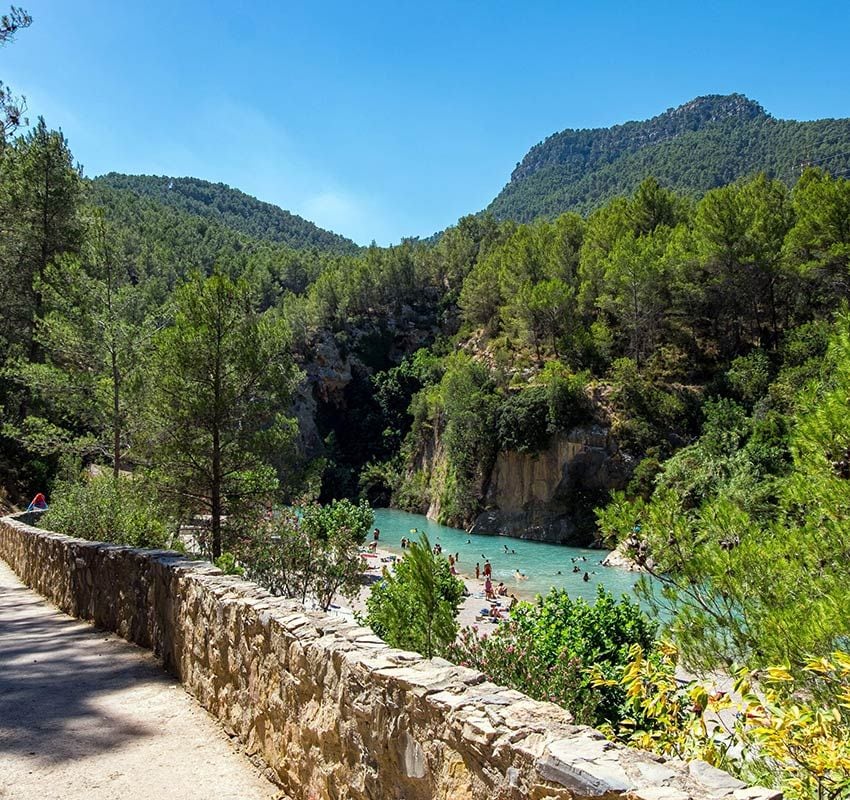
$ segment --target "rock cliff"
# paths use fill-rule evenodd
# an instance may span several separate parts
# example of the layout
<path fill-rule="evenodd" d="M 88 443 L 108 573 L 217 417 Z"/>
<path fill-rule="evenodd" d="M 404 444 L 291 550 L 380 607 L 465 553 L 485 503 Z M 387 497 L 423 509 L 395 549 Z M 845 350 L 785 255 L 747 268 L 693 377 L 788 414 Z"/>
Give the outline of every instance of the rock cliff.
<path fill-rule="evenodd" d="M 501 451 L 497 457 L 484 498 L 486 510 L 475 519 L 472 531 L 569 544 L 588 544 L 593 528 L 593 501 L 613 489 L 624 488 L 630 472 L 629 461 L 619 449 L 610 435 L 609 428 L 599 425 L 574 428 L 569 433 L 553 437 L 548 448 L 536 455 Z"/>
<path fill-rule="evenodd" d="M 611 490 L 625 488 L 632 469 L 631 459 L 621 451 L 600 414 L 596 421 L 553 436 L 545 449 L 534 454 L 500 450 L 491 466 L 475 478 L 474 492 L 484 511 L 471 521 L 474 532 L 577 545 L 590 544 L 595 527 L 593 509 Z M 299 451 L 308 459 L 329 455 L 325 440 L 331 432 L 338 451 L 329 454 L 340 462 L 349 457 L 349 471 L 355 473 L 365 464 L 370 442 L 358 442 L 360 418 L 367 412 L 356 404 L 363 402 L 363 386 L 370 390 L 369 377 L 378 367 L 369 354 L 381 350 L 381 369 L 390 366 L 426 342 L 436 329 L 426 327 L 423 320 L 409 315 L 400 322 L 350 331 L 341 341 L 326 331 L 315 338 L 302 365 L 306 376 L 292 405 L 299 422 Z M 410 469 L 421 481 L 420 489 L 401 506 L 426 514 L 429 518 L 442 521 L 442 479 L 446 468 L 441 433 L 437 425 L 427 436 L 420 437 L 418 453 Z M 357 491 L 356 473 L 348 485 Z M 597 408 L 601 401 L 594 396 L 593 404 Z M 340 452 L 341 445 L 354 452 Z M 359 466 L 355 463 L 358 456 L 363 459 Z M 464 524 L 452 518 L 451 524 Z M 342 485 L 337 477 L 336 490 Z"/>

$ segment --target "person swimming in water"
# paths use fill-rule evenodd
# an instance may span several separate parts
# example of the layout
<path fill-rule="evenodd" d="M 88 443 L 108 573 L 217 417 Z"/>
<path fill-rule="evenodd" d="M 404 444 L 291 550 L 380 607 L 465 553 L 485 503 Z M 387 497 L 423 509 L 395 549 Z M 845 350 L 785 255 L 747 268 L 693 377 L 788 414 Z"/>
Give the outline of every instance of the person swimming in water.
<path fill-rule="evenodd" d="M 527 575 L 523 573 L 518 569 L 514 572 L 514 576 L 517 581 L 521 581 L 528 580 L 528 575 Z"/>
<path fill-rule="evenodd" d="M 590 581 L 590 577 L 588 573 L 586 571 L 583 576 L 583 580 L 584 582 L 588 582 Z"/>

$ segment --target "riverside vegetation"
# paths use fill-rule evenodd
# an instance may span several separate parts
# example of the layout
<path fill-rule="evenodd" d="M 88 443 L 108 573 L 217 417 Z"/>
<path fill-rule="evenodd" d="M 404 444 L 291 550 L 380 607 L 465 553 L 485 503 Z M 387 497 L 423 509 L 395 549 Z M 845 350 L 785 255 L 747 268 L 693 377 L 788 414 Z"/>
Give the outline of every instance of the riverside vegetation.
<path fill-rule="evenodd" d="M 629 486 L 615 495 L 579 496 L 600 538 L 622 547 L 657 576 L 661 590 L 649 599 L 673 612 L 650 623 L 633 603 L 601 595 L 593 606 L 557 593 L 525 605 L 488 637 L 456 636 L 457 582 L 423 541 L 371 595 L 366 619 L 392 643 L 455 658 L 531 695 L 561 703 L 613 737 L 684 757 L 699 756 L 799 797 L 840 797 L 850 786 L 850 664 L 848 660 L 850 451 L 846 421 L 850 380 L 850 318 L 846 309 L 850 247 L 850 181 L 813 166 L 796 175 L 788 136 L 773 150 L 775 124 L 741 99 L 696 103 L 701 149 L 727 168 L 722 186 L 670 175 L 694 131 L 656 120 L 670 135 L 662 183 L 634 158 L 604 196 L 573 198 L 587 165 L 571 163 L 578 177 L 550 170 L 538 194 L 528 182 L 516 207 L 500 199 L 490 214 L 470 215 L 431 240 L 364 248 L 241 193 L 195 180 L 112 175 L 85 179 L 64 137 L 40 119 L 22 132 L 23 104 L 5 87 L 0 98 L 0 301 L 1 473 L 4 503 L 18 503 L 36 488 L 50 491 L 51 508 L 43 523 L 76 535 L 146 546 L 176 546 L 180 523 L 195 525 L 198 546 L 227 570 L 244 572 L 274 591 L 328 607 L 334 595 L 358 589 L 360 548 L 372 523 L 369 501 L 414 510 L 438 506 L 441 521 L 466 526 L 482 511 L 489 474 L 499 451 L 536 453 L 580 423 L 604 421 L 632 466 Z M 737 676 L 744 706 L 733 730 L 711 729 L 703 712 L 729 702 L 697 684 L 681 688 L 673 676 L 678 659 L 693 669 L 723 669 Z M 341 403 L 323 401 L 325 386 L 306 382 L 323 348 L 357 357 Z M 306 391 L 321 442 L 315 453 L 302 445 L 296 408 Z M 3 44 L 31 20 L 15 9 L 0 20 Z M 731 109 L 719 130 L 707 124 L 710 104 Z M 746 148 L 751 124 L 763 131 L 758 158 Z M 582 215 L 546 199 L 554 185 Z M 847 121 L 831 121 L 828 130 L 844 136 Z M 621 147 L 623 129 L 600 140 Z M 540 149 L 530 154 L 523 176 L 542 158 Z"/>

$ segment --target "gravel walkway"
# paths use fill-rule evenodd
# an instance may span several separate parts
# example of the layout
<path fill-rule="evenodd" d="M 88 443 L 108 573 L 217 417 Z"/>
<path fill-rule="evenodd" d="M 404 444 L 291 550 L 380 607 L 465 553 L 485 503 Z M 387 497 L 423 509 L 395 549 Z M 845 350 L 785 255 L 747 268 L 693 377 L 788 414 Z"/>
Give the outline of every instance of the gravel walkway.
<path fill-rule="evenodd" d="M 277 791 L 235 747 L 217 723 L 161 668 L 151 653 L 112 635 L 63 614 L 22 584 L 4 562 L 0 561 L 0 797 L 4 800 L 160 800 L 269 800 L 278 796 Z"/>

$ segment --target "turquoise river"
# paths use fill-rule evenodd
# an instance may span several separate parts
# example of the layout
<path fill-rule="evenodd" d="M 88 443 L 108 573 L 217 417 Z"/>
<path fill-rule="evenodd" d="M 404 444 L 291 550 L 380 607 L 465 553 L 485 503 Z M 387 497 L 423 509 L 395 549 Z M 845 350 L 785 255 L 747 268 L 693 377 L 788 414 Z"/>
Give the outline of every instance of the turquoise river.
<path fill-rule="evenodd" d="M 476 563 L 483 569 L 485 560 L 490 560 L 495 585 L 501 580 L 513 591 L 525 596 L 548 592 L 551 587 L 566 589 L 571 596 L 580 596 L 590 601 L 595 598 L 597 587 L 601 585 L 618 597 L 624 593 L 633 596 L 633 588 L 640 578 L 637 573 L 600 565 L 609 551 L 573 547 L 499 536 L 475 534 L 437 524 L 423 516 L 390 509 L 375 509 L 375 525 L 380 531 L 379 545 L 383 549 L 398 555 L 404 554 L 399 544 L 402 538 L 418 538 L 418 532 L 426 532 L 432 545 L 440 544 L 444 555 L 459 555 L 458 571 L 467 576 L 474 576 Z M 528 576 L 527 580 L 518 581 L 515 575 L 518 570 Z M 586 571 L 589 581 L 583 580 Z"/>

